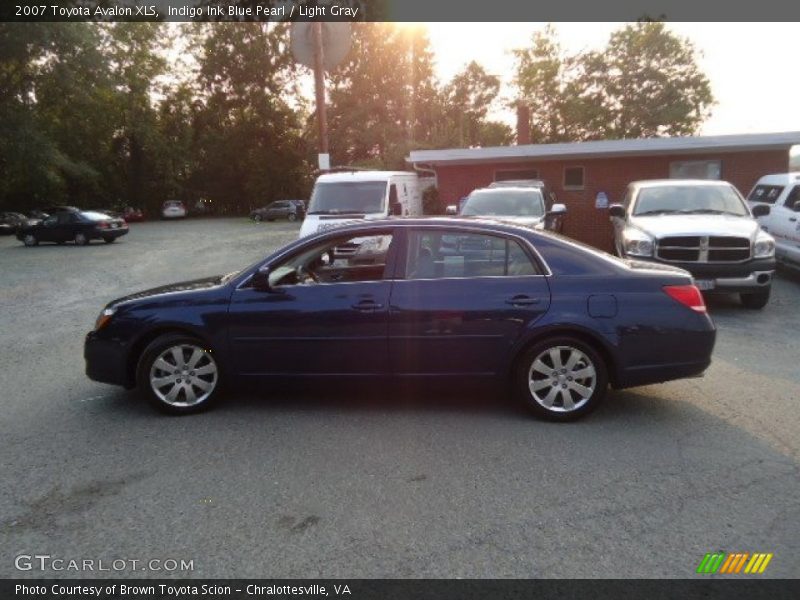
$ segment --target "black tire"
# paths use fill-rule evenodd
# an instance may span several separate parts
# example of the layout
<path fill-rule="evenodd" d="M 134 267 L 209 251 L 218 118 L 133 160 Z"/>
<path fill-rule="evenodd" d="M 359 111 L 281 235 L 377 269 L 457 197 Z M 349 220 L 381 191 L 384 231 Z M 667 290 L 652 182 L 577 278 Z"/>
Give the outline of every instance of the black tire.
<path fill-rule="evenodd" d="M 262 221 L 262 217 L 260 214 L 256 214 L 253 216 L 253 220 L 257 223 L 258 223 Z"/>
<path fill-rule="evenodd" d="M 88 245 L 90 240 L 89 239 L 85 234 L 79 232 L 75 235 L 74 240 L 75 245 L 82 246 Z"/>
<path fill-rule="evenodd" d="M 575 420 L 584 416 L 596 408 L 604 399 L 608 385 L 608 368 L 602 356 L 590 345 L 580 339 L 568 336 L 559 336 L 545 339 L 535 343 L 523 352 L 517 361 L 513 382 L 513 391 L 536 416 L 547 420 L 562 422 Z M 555 361 L 551 358 L 550 351 L 556 351 L 561 367 L 554 372 Z M 572 351 L 577 352 L 572 369 L 562 373 L 573 357 Z M 537 359 L 542 360 L 539 369 L 550 370 L 547 374 L 533 367 Z M 585 375 L 579 378 L 574 374 Z M 550 407 L 546 406 L 549 397 Z M 539 389 L 534 391 L 538 384 Z"/>
<path fill-rule="evenodd" d="M 295 222 L 297 219 L 297 215 L 294 213 L 289 213 L 287 217 L 288 221 L 293 222 Z"/>
<path fill-rule="evenodd" d="M 27 234 L 23 236 L 23 242 L 25 246 L 29 247 L 38 246 L 39 242 L 35 235 L 31 234 Z"/>
<path fill-rule="evenodd" d="M 220 369 L 212 352 L 205 343 L 198 339 L 184 334 L 167 334 L 157 338 L 146 347 L 139 360 L 137 367 L 136 378 L 138 389 L 157 410 L 168 414 L 179 415 L 195 413 L 208 409 L 215 403 L 221 394 L 222 383 Z M 170 372 L 153 365 L 161 358 L 171 366 L 170 357 L 165 359 L 161 356 L 176 347 L 183 347 L 181 353 L 185 360 L 191 360 L 192 348 L 201 349 L 204 353 L 194 368 L 199 370 L 209 364 L 215 365 L 216 370 L 213 376 L 206 374 L 194 376 L 194 371 L 188 372 L 193 376 L 195 382 L 202 381 L 206 384 L 211 383 L 211 390 L 209 394 L 195 403 L 189 403 L 189 396 L 185 390 L 191 388 L 191 393 L 197 394 L 200 389 L 193 383 L 188 384 L 180 378 L 187 376 L 186 369 L 179 365 L 174 365 L 180 373 Z M 158 392 L 151 383 L 151 375 L 163 374 L 159 379 L 166 379 L 173 376 L 179 378 L 174 382 L 166 382 Z M 177 385 L 184 390 L 179 390 L 172 404 L 161 396 L 168 396 L 171 389 Z M 205 363 L 206 358 L 211 363 Z"/>
<path fill-rule="evenodd" d="M 767 305 L 770 297 L 771 286 L 764 291 L 752 293 L 740 293 L 740 300 L 744 307 L 755 310 L 762 309 Z"/>
<path fill-rule="evenodd" d="M 116 237 L 112 237 L 108 236 L 110 237 L 104 237 L 103 239 L 105 243 L 110 244 L 114 243 L 116 241 Z"/>

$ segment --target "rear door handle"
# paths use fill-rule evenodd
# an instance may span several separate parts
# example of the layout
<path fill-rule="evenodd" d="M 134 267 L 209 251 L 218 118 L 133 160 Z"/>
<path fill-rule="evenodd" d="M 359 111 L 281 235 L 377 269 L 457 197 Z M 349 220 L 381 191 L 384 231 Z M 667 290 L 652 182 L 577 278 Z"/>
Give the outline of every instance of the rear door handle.
<path fill-rule="evenodd" d="M 529 306 L 539 304 L 542 300 L 539 298 L 532 297 L 525 295 L 517 295 L 506 300 L 505 303 L 514 306 Z"/>
<path fill-rule="evenodd" d="M 363 300 L 351 306 L 358 311 L 369 312 L 378 310 L 382 309 L 384 305 L 376 302 L 372 300 Z"/>
<path fill-rule="evenodd" d="M 795 217 L 790 217 L 789 220 L 791 222 L 796 222 L 797 220 L 797 218 Z"/>

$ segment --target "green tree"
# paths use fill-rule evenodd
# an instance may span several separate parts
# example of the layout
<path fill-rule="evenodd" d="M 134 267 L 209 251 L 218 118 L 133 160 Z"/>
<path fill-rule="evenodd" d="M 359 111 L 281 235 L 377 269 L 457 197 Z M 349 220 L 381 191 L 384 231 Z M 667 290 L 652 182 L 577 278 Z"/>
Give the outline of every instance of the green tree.
<path fill-rule="evenodd" d="M 288 26 L 281 24 L 253 23 L 227 24 L 211 25 L 203 46 L 199 72 L 200 98 L 203 106 L 196 116 L 196 141 L 197 171 L 194 181 L 195 189 L 226 211 L 238 211 L 282 197 L 302 196 L 307 190 L 309 168 L 300 119 L 288 102 L 296 83 L 294 63 L 289 52 Z"/>
<path fill-rule="evenodd" d="M 515 81 L 519 99 L 529 105 L 532 117 L 531 130 L 535 142 L 684 135 L 694 134 L 708 117 L 714 101 L 709 82 L 697 64 L 695 48 L 690 41 L 672 33 L 661 22 L 642 22 L 628 25 L 613 33 L 603 50 L 567 56 L 561 51 L 551 27 L 534 35 L 532 47 L 516 50 L 517 64 Z"/>

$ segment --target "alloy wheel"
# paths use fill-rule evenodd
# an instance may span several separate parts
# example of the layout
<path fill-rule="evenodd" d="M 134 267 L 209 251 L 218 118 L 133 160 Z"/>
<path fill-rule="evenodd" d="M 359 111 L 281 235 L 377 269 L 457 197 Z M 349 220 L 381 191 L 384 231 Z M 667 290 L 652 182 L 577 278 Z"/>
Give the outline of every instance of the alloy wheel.
<path fill-rule="evenodd" d="M 179 344 L 163 350 L 153 362 L 149 375 L 150 388 L 161 401 L 171 406 L 181 408 L 199 405 L 210 397 L 218 383 L 218 370 L 217 365 L 210 352 L 198 346 L 190 344 Z"/>
<path fill-rule="evenodd" d="M 547 410 L 552 412 L 567 413 L 580 409 L 593 397 L 597 384 L 597 374 L 595 366 L 588 355 L 575 347 L 560 345 L 543 350 L 533 361 L 528 371 L 528 387 L 531 395 L 535 402 Z"/>

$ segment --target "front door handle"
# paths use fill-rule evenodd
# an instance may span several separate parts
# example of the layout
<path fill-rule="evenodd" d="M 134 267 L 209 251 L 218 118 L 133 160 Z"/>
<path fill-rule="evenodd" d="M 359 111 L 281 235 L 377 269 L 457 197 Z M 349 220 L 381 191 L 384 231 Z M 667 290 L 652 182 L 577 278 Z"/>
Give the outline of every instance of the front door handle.
<path fill-rule="evenodd" d="M 384 305 L 376 302 L 372 300 L 363 300 L 351 306 L 358 311 L 366 312 L 370 312 L 382 309 Z"/>
<path fill-rule="evenodd" d="M 797 220 L 797 218 L 795 217 L 790 217 L 789 220 L 791 222 L 796 222 Z"/>
<path fill-rule="evenodd" d="M 539 304 L 542 299 L 520 294 L 506 300 L 505 303 L 514 306 L 529 306 Z"/>

